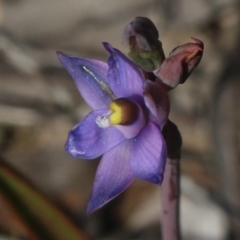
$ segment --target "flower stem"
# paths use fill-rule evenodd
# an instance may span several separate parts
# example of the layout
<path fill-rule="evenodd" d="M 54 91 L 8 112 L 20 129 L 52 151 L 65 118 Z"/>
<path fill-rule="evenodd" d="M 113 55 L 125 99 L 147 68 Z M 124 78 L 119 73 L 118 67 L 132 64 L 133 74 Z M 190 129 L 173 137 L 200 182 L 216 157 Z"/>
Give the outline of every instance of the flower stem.
<path fill-rule="evenodd" d="M 164 180 L 162 184 L 162 205 L 163 203 L 162 210 L 162 240 L 180 240 L 180 236 L 179 211 L 180 189 L 180 158 L 168 158 L 166 164 L 164 175 Z"/>

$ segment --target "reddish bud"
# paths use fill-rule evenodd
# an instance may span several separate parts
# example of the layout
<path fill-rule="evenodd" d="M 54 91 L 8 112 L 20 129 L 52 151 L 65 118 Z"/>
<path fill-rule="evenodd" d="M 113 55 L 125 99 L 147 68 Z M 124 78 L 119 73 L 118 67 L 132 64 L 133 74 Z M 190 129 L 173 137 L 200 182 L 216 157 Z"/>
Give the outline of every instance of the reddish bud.
<path fill-rule="evenodd" d="M 174 89 L 178 84 L 180 84 L 184 83 L 189 76 L 193 70 L 199 63 L 202 57 L 204 47 L 203 42 L 195 38 L 191 38 L 196 42 L 194 43 L 188 43 L 177 47 L 170 53 L 168 58 L 166 58 L 162 64 L 158 69 L 154 71 L 154 74 L 158 77 L 158 81 L 160 81 Z"/>

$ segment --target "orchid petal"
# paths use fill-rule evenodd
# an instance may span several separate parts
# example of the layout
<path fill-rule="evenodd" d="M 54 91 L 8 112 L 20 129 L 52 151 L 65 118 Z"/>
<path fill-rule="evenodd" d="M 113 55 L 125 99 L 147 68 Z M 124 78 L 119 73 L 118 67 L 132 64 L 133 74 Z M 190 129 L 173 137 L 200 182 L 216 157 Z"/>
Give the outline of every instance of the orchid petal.
<path fill-rule="evenodd" d="M 69 132 L 68 138 L 66 143 L 65 148 L 68 153 L 74 157 L 86 159 L 92 159 L 96 158 L 100 156 L 124 140 L 125 138 L 120 131 L 115 128 L 111 126 L 107 128 L 100 128 L 96 123 L 96 118 L 103 115 L 108 113 L 110 110 L 97 110 L 99 111 L 94 111 L 90 113 L 78 124 Z"/>
<path fill-rule="evenodd" d="M 160 125 L 161 129 L 163 128 L 168 118 L 169 113 L 170 109 L 170 104 L 168 96 L 166 91 L 161 85 L 156 83 L 149 80 L 147 80 L 144 85 L 144 90 L 143 92 L 145 104 L 156 119 L 158 124 Z"/>
<path fill-rule="evenodd" d="M 81 58 L 70 56 L 66 54 L 58 52 L 57 54 L 60 61 L 65 68 L 74 80 L 75 83 L 80 93 L 88 105 L 94 110 L 98 109 L 102 109 L 108 107 L 114 97 L 108 85 L 107 78 L 107 73 L 108 67 L 106 63 L 96 60 L 89 59 L 85 58 Z"/>
<path fill-rule="evenodd" d="M 142 88 L 144 81 L 143 75 L 142 74 L 136 65 L 131 61 L 123 54 L 118 50 L 114 48 L 109 44 L 107 43 L 103 43 L 104 46 L 107 51 L 111 54 L 108 60 L 109 69 L 108 72 L 109 84 L 112 90 L 117 98 L 126 97 L 128 97 L 134 95 L 142 95 Z"/>
<path fill-rule="evenodd" d="M 153 183 L 160 184 L 163 180 L 163 176 L 167 155 L 167 150 L 166 146 L 165 141 L 158 127 L 154 124 L 150 122 L 139 134 L 133 141 L 132 144 L 130 154 L 130 162 L 131 168 L 135 176 L 141 179 L 149 181 Z"/>
<path fill-rule="evenodd" d="M 118 195 L 123 191 L 131 184 L 134 179 L 134 176 L 131 170 L 129 162 L 129 157 L 130 141 L 126 140 L 103 155 L 103 156 L 97 170 L 93 188 L 91 196 L 89 202 L 88 201 L 87 213 L 90 214 L 104 205 Z"/>

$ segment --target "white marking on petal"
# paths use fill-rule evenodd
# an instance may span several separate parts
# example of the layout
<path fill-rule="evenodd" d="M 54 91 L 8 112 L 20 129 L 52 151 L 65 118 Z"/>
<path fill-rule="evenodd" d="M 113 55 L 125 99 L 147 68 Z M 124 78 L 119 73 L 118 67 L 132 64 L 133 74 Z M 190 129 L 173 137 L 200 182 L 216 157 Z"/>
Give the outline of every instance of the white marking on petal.
<path fill-rule="evenodd" d="M 109 119 L 109 117 L 111 113 L 111 111 L 109 111 L 109 113 L 102 115 L 97 117 L 95 121 L 98 126 L 98 127 L 103 128 L 107 128 L 111 125 Z"/>

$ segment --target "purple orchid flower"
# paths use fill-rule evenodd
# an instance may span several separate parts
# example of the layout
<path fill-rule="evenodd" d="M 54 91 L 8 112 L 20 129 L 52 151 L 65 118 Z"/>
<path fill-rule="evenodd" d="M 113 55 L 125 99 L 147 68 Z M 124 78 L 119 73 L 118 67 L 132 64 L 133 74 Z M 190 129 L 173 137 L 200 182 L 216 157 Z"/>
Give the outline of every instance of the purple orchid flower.
<path fill-rule="evenodd" d="M 128 187 L 135 178 L 146 180 L 156 184 L 161 184 L 163 180 L 163 176 L 167 154 L 166 144 L 161 132 L 162 129 L 167 120 L 169 112 L 169 101 L 165 90 L 162 89 L 160 85 L 149 80 L 145 80 L 140 70 L 123 54 L 119 50 L 115 49 L 108 43 L 103 43 L 104 47 L 110 54 L 108 64 L 101 61 L 83 58 L 74 57 L 58 52 L 59 60 L 73 78 L 78 89 L 85 101 L 93 110 L 79 123 L 70 131 L 68 137 L 65 147 L 66 151 L 74 157 L 85 159 L 94 159 L 103 155 L 97 170 L 93 188 L 87 207 L 87 213 L 89 214 L 98 209 L 118 195 Z"/>

